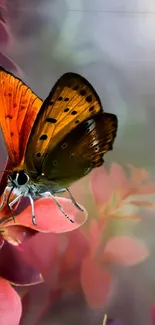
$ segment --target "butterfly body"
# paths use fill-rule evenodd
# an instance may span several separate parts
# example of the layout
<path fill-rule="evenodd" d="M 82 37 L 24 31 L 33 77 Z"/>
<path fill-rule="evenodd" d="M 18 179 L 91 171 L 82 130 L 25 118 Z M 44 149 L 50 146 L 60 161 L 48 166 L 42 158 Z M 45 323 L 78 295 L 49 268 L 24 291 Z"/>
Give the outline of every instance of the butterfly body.
<path fill-rule="evenodd" d="M 13 172 L 8 181 L 8 187 L 12 190 L 17 190 L 19 199 L 23 196 L 29 196 L 32 205 L 32 199 L 51 192 L 52 199 L 56 193 L 65 191 L 71 184 L 89 173 L 94 168 L 103 165 L 103 157 L 106 152 L 112 149 L 117 130 L 117 119 L 116 115 L 104 112 L 99 98 L 95 90 L 86 79 L 79 75 L 74 73 L 67 73 L 60 77 L 52 89 L 49 95 L 43 103 L 21 80 L 15 77 L 1 67 L 0 69 L 0 124 L 4 137 L 12 167 Z"/>

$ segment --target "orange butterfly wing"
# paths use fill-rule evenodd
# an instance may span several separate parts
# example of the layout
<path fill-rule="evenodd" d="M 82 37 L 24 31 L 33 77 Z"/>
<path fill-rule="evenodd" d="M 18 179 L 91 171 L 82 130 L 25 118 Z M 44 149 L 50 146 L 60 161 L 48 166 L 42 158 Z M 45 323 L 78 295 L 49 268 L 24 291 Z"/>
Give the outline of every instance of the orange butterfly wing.
<path fill-rule="evenodd" d="M 13 168 L 18 170 L 23 168 L 24 158 L 26 148 L 31 129 L 33 125 L 39 110 L 42 104 L 42 100 L 37 97 L 28 86 L 24 84 L 21 80 L 15 77 L 0 66 L 0 124 L 10 159 L 12 163 Z"/>
<path fill-rule="evenodd" d="M 26 154 L 26 159 L 25 161 L 27 170 L 37 171 L 41 170 L 44 158 L 47 153 L 52 152 L 53 148 L 73 129 L 82 122 L 103 111 L 99 97 L 94 89 L 86 79 L 75 73 L 67 73 L 60 77 L 47 98 L 44 102 L 35 121 L 28 143 Z"/>

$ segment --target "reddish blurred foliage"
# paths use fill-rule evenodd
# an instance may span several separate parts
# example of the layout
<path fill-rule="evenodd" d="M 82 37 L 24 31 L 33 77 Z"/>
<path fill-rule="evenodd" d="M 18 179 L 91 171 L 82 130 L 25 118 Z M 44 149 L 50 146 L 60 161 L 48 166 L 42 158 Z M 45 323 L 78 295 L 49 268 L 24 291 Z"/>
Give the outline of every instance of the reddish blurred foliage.
<path fill-rule="evenodd" d="M 130 266 L 134 265 L 144 260 L 148 257 L 149 253 L 144 244 L 139 240 L 134 239 L 136 238 L 130 237 L 125 236 L 127 237 L 120 236 L 122 237 L 114 237 L 109 239 L 106 244 L 103 256 L 102 255 L 104 263 L 118 263 L 123 265 Z"/>
<path fill-rule="evenodd" d="M 18 18 L 18 24 L 20 27 L 19 29 L 23 28 L 22 27 L 22 22 L 25 18 L 27 10 L 25 9 L 31 9 L 29 12 L 29 17 L 32 9 L 33 9 L 35 14 L 36 12 L 36 8 L 42 0 L 29 0 L 25 1 L 15 0 L 0 0 L 0 44 L 1 48 L 0 53 L 0 66 L 2 66 L 6 69 L 14 72 L 17 74 L 22 75 L 23 73 L 19 66 L 5 53 L 7 46 L 7 54 L 9 48 L 10 42 L 12 46 L 14 43 L 14 33 L 13 35 L 14 30 L 12 27 L 12 22 L 16 18 Z M 31 34 L 32 32 L 32 24 L 30 24 L 31 26 Z M 33 19 L 31 19 L 31 22 L 33 22 Z"/>
<path fill-rule="evenodd" d="M 125 324 L 118 320 L 107 319 L 106 323 L 104 324 L 103 322 L 103 325 L 125 325 Z"/>
<path fill-rule="evenodd" d="M 55 301 L 65 294 L 82 292 L 89 306 L 94 308 L 103 306 L 108 300 L 113 288 L 113 280 L 111 272 L 111 266 L 116 263 L 125 266 L 131 266 L 141 262 L 149 256 L 149 251 L 141 240 L 123 233 L 119 236 L 109 232 L 109 220 L 130 220 L 130 222 L 135 223 L 135 219 L 140 221 L 139 210 L 140 202 L 146 202 L 146 207 L 148 207 L 147 202 L 150 202 L 149 208 L 154 208 L 153 202 L 151 206 L 150 195 L 155 193 L 155 184 L 150 181 L 146 171 L 130 167 L 130 177 L 128 177 L 120 165 L 113 164 L 109 172 L 103 167 L 92 172 L 90 179 L 93 198 L 96 204 L 97 214 L 97 219 L 88 219 L 87 223 L 81 228 L 70 233 L 62 234 L 58 235 L 54 234 L 40 234 L 28 240 L 24 248 L 27 261 L 32 265 L 40 270 L 45 280 L 45 284 L 40 285 L 38 289 L 32 287 L 24 294 L 23 301 L 24 309 L 28 312 L 23 315 L 22 324 L 33 323 L 37 324 L 39 320 Z M 41 292 L 40 296 L 35 292 Z M 115 321 L 116 324 L 121 324 Z"/>
<path fill-rule="evenodd" d="M 7 0 L 0 0 L 0 8 L 5 9 L 6 9 Z"/>
<path fill-rule="evenodd" d="M 15 10 L 19 10 L 29 8 L 35 8 L 44 0 L 32 0 L 34 1 L 30 0 L 25 1 L 17 0 L 12 0 L 14 1 L 10 0 L 3 0 L 5 3 L 5 5 L 7 1 L 8 2 L 8 6 L 13 9 Z"/>
<path fill-rule="evenodd" d="M 155 305 L 154 305 L 152 306 L 151 307 L 151 325 L 155 325 Z"/>
<path fill-rule="evenodd" d="M 125 324 L 118 320 L 115 320 L 110 318 L 105 314 L 103 321 L 104 322 L 100 325 L 125 325 Z"/>
<path fill-rule="evenodd" d="M 2 50 L 3 47 L 5 50 L 5 46 L 7 46 L 12 38 L 12 33 L 11 35 L 9 23 L 7 20 L 6 15 L 7 10 L 9 10 L 9 5 L 8 7 L 9 1 L 10 0 L 0 0 L 0 43 L 1 47 L 0 56 L 0 65 L 9 70 L 14 71 L 18 73 L 20 73 L 20 69 L 19 68 L 11 58 L 8 57 Z"/>

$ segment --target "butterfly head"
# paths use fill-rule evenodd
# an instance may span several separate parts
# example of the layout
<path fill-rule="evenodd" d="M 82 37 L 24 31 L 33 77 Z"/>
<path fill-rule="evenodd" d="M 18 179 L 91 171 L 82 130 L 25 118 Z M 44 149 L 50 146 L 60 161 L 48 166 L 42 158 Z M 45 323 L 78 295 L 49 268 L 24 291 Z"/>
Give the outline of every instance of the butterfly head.
<path fill-rule="evenodd" d="M 26 185 L 29 181 L 29 177 L 23 170 L 21 171 L 14 171 L 10 176 L 9 174 L 8 180 L 13 186 L 18 188 L 23 185 Z"/>

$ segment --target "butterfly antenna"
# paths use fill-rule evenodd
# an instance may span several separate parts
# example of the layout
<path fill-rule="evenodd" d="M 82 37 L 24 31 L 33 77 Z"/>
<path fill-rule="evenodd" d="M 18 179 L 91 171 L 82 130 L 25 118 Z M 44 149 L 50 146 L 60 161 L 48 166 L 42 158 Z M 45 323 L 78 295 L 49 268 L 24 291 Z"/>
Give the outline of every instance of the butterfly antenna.
<path fill-rule="evenodd" d="M 33 170 L 29 170 L 29 172 L 33 173 L 38 174 L 38 172 Z"/>
<path fill-rule="evenodd" d="M 0 169 L 0 173 L 3 172 L 1 173 L 6 172 L 11 172 L 12 174 L 12 170 L 8 170 L 5 169 L 1 170 Z"/>
<path fill-rule="evenodd" d="M 0 173 L 7 172 L 13 173 L 12 172 L 14 171 L 10 170 L 4 169 L 1 170 L 0 168 Z M 37 172 L 36 171 L 32 171 L 30 170 L 29 172 L 37 174 Z"/>

